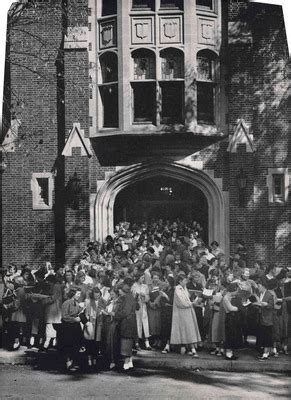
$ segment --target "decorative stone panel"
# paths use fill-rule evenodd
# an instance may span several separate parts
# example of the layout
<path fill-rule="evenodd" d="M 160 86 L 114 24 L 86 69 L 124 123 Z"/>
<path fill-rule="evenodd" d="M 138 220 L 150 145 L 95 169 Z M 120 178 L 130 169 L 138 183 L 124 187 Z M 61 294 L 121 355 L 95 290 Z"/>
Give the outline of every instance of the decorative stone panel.
<path fill-rule="evenodd" d="M 154 44 L 154 18 L 152 17 L 133 17 L 132 16 L 131 21 L 132 45 L 133 44 Z"/>
<path fill-rule="evenodd" d="M 182 26 L 182 17 L 180 16 L 174 16 L 176 17 L 168 16 L 164 16 L 160 17 L 160 43 L 163 44 L 179 44 L 183 43 Z"/>
<path fill-rule="evenodd" d="M 108 21 L 104 21 L 100 22 L 99 27 L 99 46 L 100 50 L 112 47 L 116 47 L 117 45 L 116 24 L 116 20 L 106 20 Z"/>
<path fill-rule="evenodd" d="M 206 18 L 198 18 L 198 43 L 200 44 L 215 45 L 215 21 L 214 19 Z"/>

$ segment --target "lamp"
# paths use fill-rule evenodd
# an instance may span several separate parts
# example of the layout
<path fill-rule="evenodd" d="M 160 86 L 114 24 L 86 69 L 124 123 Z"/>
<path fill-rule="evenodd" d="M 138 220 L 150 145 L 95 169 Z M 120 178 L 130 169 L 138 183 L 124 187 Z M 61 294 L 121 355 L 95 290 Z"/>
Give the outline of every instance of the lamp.
<path fill-rule="evenodd" d="M 239 173 L 236 178 L 237 180 L 237 184 L 239 191 L 239 205 L 240 207 L 244 207 L 245 205 L 246 192 L 247 182 L 247 176 L 243 170 L 242 168 L 241 168 Z"/>

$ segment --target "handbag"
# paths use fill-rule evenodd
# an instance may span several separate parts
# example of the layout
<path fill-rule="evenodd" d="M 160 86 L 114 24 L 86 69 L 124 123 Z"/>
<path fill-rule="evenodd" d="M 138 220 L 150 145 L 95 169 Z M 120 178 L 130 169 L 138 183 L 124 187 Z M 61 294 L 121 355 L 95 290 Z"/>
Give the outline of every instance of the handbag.
<path fill-rule="evenodd" d="M 84 338 L 87 340 L 94 340 L 94 328 L 92 322 L 88 321 L 84 326 L 83 335 L 84 333 Z"/>

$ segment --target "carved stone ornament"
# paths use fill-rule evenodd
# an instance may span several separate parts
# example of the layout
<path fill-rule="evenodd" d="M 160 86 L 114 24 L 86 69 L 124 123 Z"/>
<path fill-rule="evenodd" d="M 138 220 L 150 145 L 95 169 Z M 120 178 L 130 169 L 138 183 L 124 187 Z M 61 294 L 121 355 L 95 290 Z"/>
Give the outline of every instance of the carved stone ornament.
<path fill-rule="evenodd" d="M 144 18 L 140 18 L 132 17 L 131 21 L 132 25 L 132 44 L 152 44 L 153 42 L 153 19 L 152 17 Z"/>
<path fill-rule="evenodd" d="M 182 19 L 179 17 L 160 17 L 160 43 L 176 43 L 178 44 L 182 42 Z"/>
<path fill-rule="evenodd" d="M 108 21 L 100 23 L 100 48 L 102 49 L 110 47 L 113 47 L 117 45 L 116 40 L 116 24 L 114 20 L 110 21 Z"/>
<path fill-rule="evenodd" d="M 198 42 L 202 44 L 207 44 L 214 45 L 215 43 L 215 20 L 212 19 L 200 18 L 198 20 Z"/>

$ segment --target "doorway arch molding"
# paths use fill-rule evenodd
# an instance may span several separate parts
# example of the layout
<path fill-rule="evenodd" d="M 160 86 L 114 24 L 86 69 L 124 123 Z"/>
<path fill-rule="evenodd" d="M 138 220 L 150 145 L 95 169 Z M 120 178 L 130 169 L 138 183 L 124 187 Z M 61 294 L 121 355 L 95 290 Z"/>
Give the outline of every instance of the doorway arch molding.
<path fill-rule="evenodd" d="M 112 235 L 114 231 L 114 204 L 117 194 L 126 187 L 143 180 L 158 176 L 170 177 L 192 185 L 196 187 L 202 191 L 206 198 L 208 203 L 208 228 L 209 242 L 216 240 L 220 243 L 221 247 L 227 251 L 228 247 L 228 239 L 226 229 L 226 217 L 227 213 L 224 194 L 213 178 L 204 171 L 170 161 L 164 160 L 157 160 L 133 165 L 123 168 L 104 181 L 98 189 L 94 209 L 94 236 L 95 240 L 103 241 L 107 235 Z"/>

